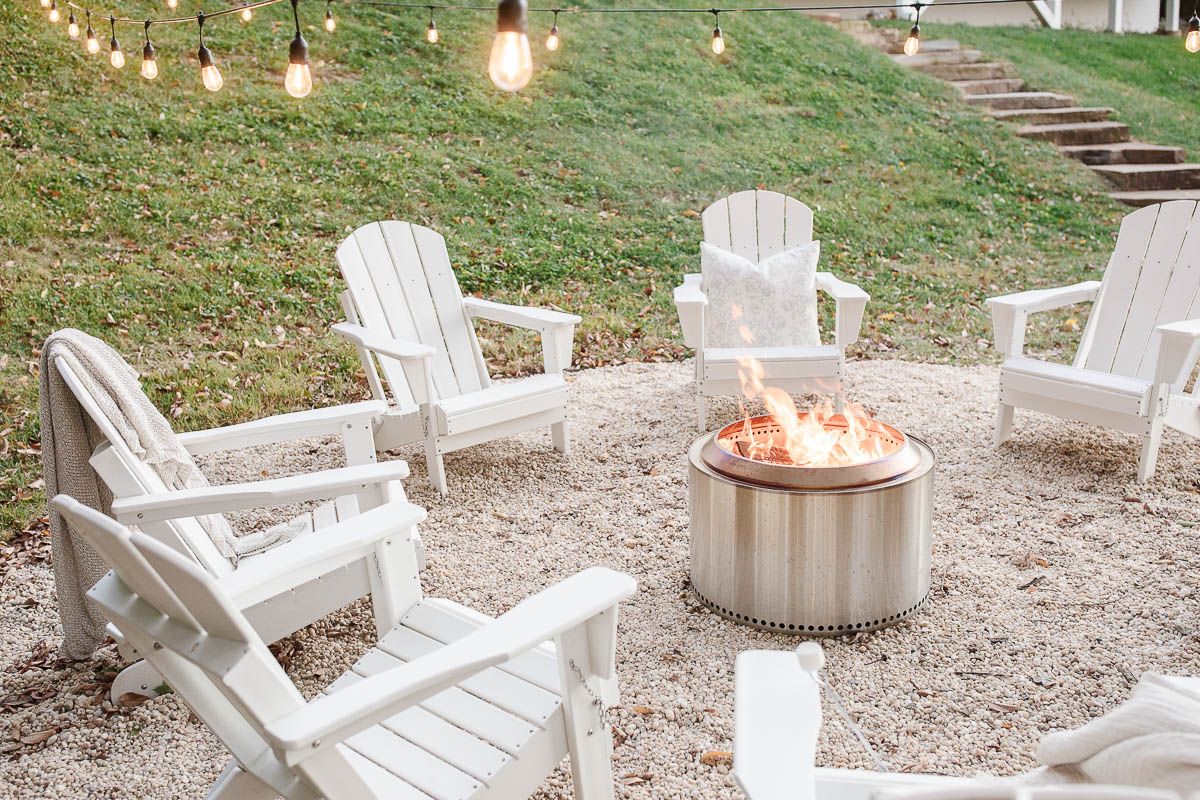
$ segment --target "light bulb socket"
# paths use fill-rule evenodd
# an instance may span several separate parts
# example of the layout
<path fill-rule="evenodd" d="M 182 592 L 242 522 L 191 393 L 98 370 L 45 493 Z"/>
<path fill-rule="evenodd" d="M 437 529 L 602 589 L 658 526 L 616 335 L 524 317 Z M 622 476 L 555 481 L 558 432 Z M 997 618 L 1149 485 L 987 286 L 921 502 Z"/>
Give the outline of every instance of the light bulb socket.
<path fill-rule="evenodd" d="M 70 25 L 77 25 L 77 20 L 72 10 L 69 14 L 68 23 Z"/>
<path fill-rule="evenodd" d="M 289 62 L 292 64 L 307 64 L 309 60 L 309 54 L 307 42 L 302 35 L 298 32 L 291 42 L 289 50 Z"/>
<path fill-rule="evenodd" d="M 1193 14 L 1188 23 L 1188 33 L 1196 32 L 1200 32 L 1200 15 Z"/>
<path fill-rule="evenodd" d="M 96 39 L 96 34 L 93 27 L 89 24 L 87 27 L 85 35 L 87 39 Z"/>
<path fill-rule="evenodd" d="M 527 0 L 500 0 L 497 9 L 497 33 L 510 32 L 527 33 L 528 29 L 527 12 Z"/>
<path fill-rule="evenodd" d="M 712 39 L 713 38 L 714 40 L 723 38 L 722 28 L 718 25 L 714 27 Z"/>
<path fill-rule="evenodd" d="M 549 34 L 551 36 L 559 36 L 559 29 L 557 24 L 553 24 Z"/>
<path fill-rule="evenodd" d="M 197 55 L 200 67 L 204 69 L 215 65 L 215 60 L 212 53 L 206 45 L 201 44 L 198 50 Z"/>
<path fill-rule="evenodd" d="M 143 47 L 143 60 L 148 61 L 156 60 L 155 48 L 148 40 Z"/>
<path fill-rule="evenodd" d="M 333 16 L 331 10 L 327 7 L 324 17 L 326 21 L 333 21 Z"/>
<path fill-rule="evenodd" d="M 912 38 L 920 38 L 920 28 L 919 24 L 914 24 L 910 30 L 909 36 Z"/>
<path fill-rule="evenodd" d="M 110 40 L 110 51 L 116 52 L 121 50 L 120 44 L 114 35 Z"/>

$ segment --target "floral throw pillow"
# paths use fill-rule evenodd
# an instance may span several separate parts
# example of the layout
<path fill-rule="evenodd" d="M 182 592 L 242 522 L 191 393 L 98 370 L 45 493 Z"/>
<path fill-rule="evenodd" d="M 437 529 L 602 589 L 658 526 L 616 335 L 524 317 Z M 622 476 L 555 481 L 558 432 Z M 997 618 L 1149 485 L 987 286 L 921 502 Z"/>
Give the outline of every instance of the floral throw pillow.
<path fill-rule="evenodd" d="M 705 242 L 701 243 L 702 286 L 709 300 L 705 313 L 705 346 L 714 348 L 796 346 L 814 346 L 820 344 L 817 318 L 815 276 L 821 242 L 814 241 L 788 249 L 756 264 L 741 256 Z"/>

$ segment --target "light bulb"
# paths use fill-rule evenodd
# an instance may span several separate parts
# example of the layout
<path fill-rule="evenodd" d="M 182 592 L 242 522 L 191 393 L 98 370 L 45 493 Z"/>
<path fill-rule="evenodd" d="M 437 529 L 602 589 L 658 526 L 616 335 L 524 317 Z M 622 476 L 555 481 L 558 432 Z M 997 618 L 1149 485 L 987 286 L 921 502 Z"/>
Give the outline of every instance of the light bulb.
<path fill-rule="evenodd" d="M 166 0 L 166 6 L 170 9 L 176 9 L 178 5 L 178 0 Z"/>
<path fill-rule="evenodd" d="M 1194 15 L 1189 19 L 1188 30 L 1185 39 L 1185 48 L 1187 52 L 1194 53 L 1200 52 L 1200 16 Z"/>
<path fill-rule="evenodd" d="M 117 69 L 123 68 L 125 64 L 125 56 L 118 43 L 115 37 L 110 40 L 110 62 L 112 66 Z"/>
<path fill-rule="evenodd" d="M 40 0 L 40 5 L 42 8 L 49 9 L 52 3 L 52 0 Z"/>
<path fill-rule="evenodd" d="M 336 31 L 336 22 L 330 10 L 327 8 L 324 21 L 324 27 L 327 32 L 332 33 Z"/>
<path fill-rule="evenodd" d="M 725 44 L 721 28 L 718 26 L 714 28 L 712 39 L 712 50 L 714 54 L 719 55 L 725 51 Z"/>
<path fill-rule="evenodd" d="M 239 16 L 242 23 L 249 23 L 253 17 L 253 9 L 246 3 L 244 3 L 240 11 Z"/>
<path fill-rule="evenodd" d="M 514 31 L 497 32 L 491 53 L 489 64 L 489 75 L 495 86 L 503 91 L 515 92 L 525 87 L 531 79 L 533 65 L 527 34 Z"/>
<path fill-rule="evenodd" d="M 427 41 L 432 44 L 436 44 L 439 40 L 439 33 L 435 23 L 431 20 L 428 26 L 426 36 Z"/>
<path fill-rule="evenodd" d="M 53 0 L 52 1 L 48 14 L 48 18 L 51 23 L 58 23 L 61 19 L 61 14 L 57 6 L 56 2 Z"/>
<path fill-rule="evenodd" d="M 148 80 L 152 80 L 156 78 L 159 72 L 154 49 L 152 45 L 147 41 L 143 50 L 143 60 L 140 71 L 141 76 Z"/>
<path fill-rule="evenodd" d="M 201 74 L 202 82 L 205 88 L 212 92 L 219 91 L 223 85 L 223 78 L 215 63 L 214 59 L 211 52 L 203 43 L 198 50 L 198 58 L 201 68 Z"/>
<path fill-rule="evenodd" d="M 80 34 L 80 28 L 72 10 L 69 16 L 67 31 L 70 38 L 77 39 Z"/>
<path fill-rule="evenodd" d="M 289 95 L 296 98 L 302 98 L 308 95 L 312 89 L 312 78 L 309 64 L 307 43 L 298 30 L 295 37 L 291 42 L 289 56 L 289 64 L 285 77 L 285 88 Z"/>
<path fill-rule="evenodd" d="M 556 24 L 552 26 L 552 27 L 546 40 L 545 45 L 546 49 L 550 51 L 555 51 L 559 48 L 560 42 L 558 28 Z"/>
<path fill-rule="evenodd" d="M 915 56 L 919 51 L 920 44 L 919 40 L 920 32 L 919 25 L 914 24 L 910 31 L 910 33 L 904 44 L 903 49 L 904 54 L 908 56 Z"/>
<path fill-rule="evenodd" d="M 86 32 L 85 48 L 87 53 L 92 54 L 98 53 L 100 49 L 100 45 L 96 36 L 94 29 L 89 25 Z"/>

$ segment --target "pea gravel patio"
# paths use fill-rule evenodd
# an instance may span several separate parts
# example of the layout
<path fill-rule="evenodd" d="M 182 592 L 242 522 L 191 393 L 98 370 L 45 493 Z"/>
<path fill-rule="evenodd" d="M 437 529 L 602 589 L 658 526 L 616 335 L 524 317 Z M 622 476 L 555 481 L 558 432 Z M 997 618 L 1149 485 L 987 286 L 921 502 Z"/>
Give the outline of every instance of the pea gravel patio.
<path fill-rule="evenodd" d="M 1138 446 L 1132 437 L 1019 412 L 1013 442 L 998 452 L 990 449 L 996 370 L 870 360 L 849 366 L 849 392 L 888 421 L 930 442 L 940 458 L 935 500 L 933 590 L 929 607 L 911 620 L 880 633 L 826 642 L 831 680 L 892 769 L 1009 775 L 1031 769 L 1034 745 L 1046 730 L 1078 725 L 1122 702 L 1143 670 L 1200 673 L 1200 524 L 1200 457 L 1193 442 L 1167 434 L 1156 480 L 1143 488 L 1133 482 Z M 422 579 L 433 592 L 497 614 L 527 594 L 590 564 L 605 564 L 637 576 L 640 594 L 622 608 L 619 661 L 623 705 L 611 712 L 616 736 L 614 771 L 627 798 L 738 797 L 728 773 L 734 658 L 741 649 L 793 647 L 797 640 L 731 625 L 704 611 L 689 593 L 685 450 L 696 434 L 688 364 L 634 364 L 571 374 L 574 452 L 567 460 L 552 451 L 546 432 L 505 440 L 448 456 L 451 496 L 439 501 L 422 479 L 410 481 L 412 498 L 431 510 L 423 532 L 430 560 Z M 0 588 L 4 610 L 0 638 L 0 751 L 0 797 L 201 797 L 227 759 L 218 743 L 173 696 L 114 712 L 95 677 L 116 665 L 111 647 L 92 662 L 57 668 L 52 657 L 59 638 L 49 567 L 36 546 L 10 554 Z M 373 639 L 370 612 L 362 603 L 304 631 L 274 648 L 307 692 L 335 679 Z M 317 441 L 207 462 L 210 475 L 231 480 L 338 464 L 335 445 Z M 818 760 L 827 765 L 868 767 L 869 762 L 829 708 Z M 569 780 L 561 770 L 541 792 L 547 799 L 569 794 Z M 710 424 L 734 418 L 736 405 L 710 405 Z M 416 478 L 423 478 L 423 458 L 408 451 Z"/>

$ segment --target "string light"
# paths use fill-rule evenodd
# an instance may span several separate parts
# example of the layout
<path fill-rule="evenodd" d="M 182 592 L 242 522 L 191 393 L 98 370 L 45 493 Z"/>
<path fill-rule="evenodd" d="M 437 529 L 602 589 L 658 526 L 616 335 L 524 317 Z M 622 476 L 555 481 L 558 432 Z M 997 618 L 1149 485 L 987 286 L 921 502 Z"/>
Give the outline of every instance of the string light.
<path fill-rule="evenodd" d="M 712 37 L 711 48 L 714 54 L 721 55 L 725 50 L 725 43 L 722 30 L 719 23 L 719 11 L 715 10 L 711 12 L 714 16 L 715 24 Z"/>
<path fill-rule="evenodd" d="M 218 92 L 223 87 L 223 78 L 216 65 L 215 59 L 204 41 L 203 30 L 205 15 L 201 12 L 196 16 L 199 32 L 199 47 L 197 55 L 201 71 L 201 77 L 204 87 L 211 92 Z"/>
<path fill-rule="evenodd" d="M 248 2 L 243 2 L 239 15 L 240 19 L 242 23 L 249 23 L 253 17 L 253 9 L 249 6 Z"/>
<path fill-rule="evenodd" d="M 1188 30 L 1185 39 L 1185 49 L 1190 53 L 1195 53 L 1200 52 L 1200 12 L 1194 11 L 1194 12 L 1188 23 Z"/>
<path fill-rule="evenodd" d="M 904 54 L 908 56 L 914 56 L 919 52 L 920 46 L 920 31 L 919 22 L 920 12 L 922 5 L 918 3 L 914 5 L 916 16 L 912 27 L 903 47 Z"/>
<path fill-rule="evenodd" d="M 545 42 L 545 46 L 548 51 L 556 51 L 559 47 L 560 43 L 559 30 L 557 24 L 559 9 L 553 10 L 554 20 L 552 26 Z"/>
<path fill-rule="evenodd" d="M 87 53 L 93 55 L 98 53 L 100 49 L 100 45 L 93 27 L 91 23 L 90 10 L 85 11 L 87 22 L 85 40 L 85 49 Z"/>
<path fill-rule="evenodd" d="M 427 42 L 431 44 L 437 44 L 440 38 L 439 33 L 434 18 L 434 6 L 429 6 L 430 18 L 427 28 L 426 37 Z"/>
<path fill-rule="evenodd" d="M 110 62 L 113 68 L 120 69 L 125 65 L 125 56 L 120 46 L 115 33 L 115 18 L 110 15 L 110 28 L 111 32 L 110 47 Z"/>
<path fill-rule="evenodd" d="M 145 42 L 143 49 L 143 59 L 140 71 L 141 76 L 147 80 L 152 80 L 156 78 L 159 72 L 156 57 L 155 50 L 150 40 L 149 31 L 152 21 L 148 19 L 144 22 Z"/>
<path fill-rule="evenodd" d="M 327 1 L 324 22 L 324 28 L 329 33 L 335 32 L 336 28 L 336 22 L 332 14 L 329 2 Z"/>
<path fill-rule="evenodd" d="M 68 36 L 73 39 L 78 39 L 80 35 L 80 29 L 76 18 L 72 9 L 69 15 L 68 25 L 67 28 Z"/>
<path fill-rule="evenodd" d="M 48 18 L 51 23 L 58 23 L 61 19 L 61 14 L 57 6 L 56 0 L 51 0 L 48 14 Z"/>
<path fill-rule="evenodd" d="M 284 82 L 286 91 L 293 97 L 302 98 L 308 95 L 312 89 L 312 80 L 308 54 L 308 45 L 301 32 L 298 14 L 298 0 L 291 0 L 295 27 L 295 36 L 290 44 L 289 53 L 289 63 Z"/>
<path fill-rule="evenodd" d="M 527 0 L 500 0 L 497 9 L 497 34 L 494 41 L 489 61 L 489 75 L 495 86 L 503 91 L 515 92 L 525 87 L 532 77 L 533 65 L 527 33 Z"/>

